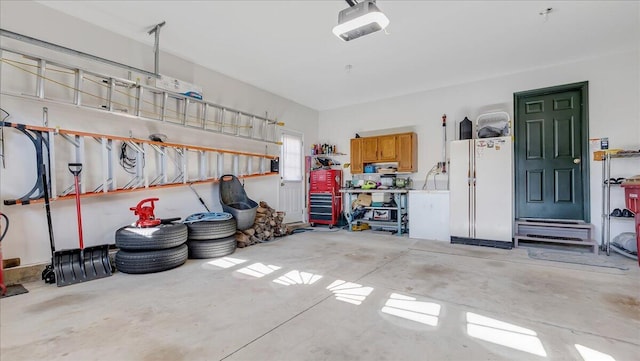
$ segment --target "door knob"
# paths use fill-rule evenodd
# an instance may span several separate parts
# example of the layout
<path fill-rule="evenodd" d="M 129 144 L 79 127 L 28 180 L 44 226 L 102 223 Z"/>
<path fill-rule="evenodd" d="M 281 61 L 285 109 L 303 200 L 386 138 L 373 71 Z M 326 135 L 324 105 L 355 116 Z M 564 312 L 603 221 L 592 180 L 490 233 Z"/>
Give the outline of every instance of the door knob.
<path fill-rule="evenodd" d="M 579 164 L 581 163 L 581 159 L 579 158 L 575 158 L 574 160 L 573 158 L 573 163 L 575 164 Z"/>

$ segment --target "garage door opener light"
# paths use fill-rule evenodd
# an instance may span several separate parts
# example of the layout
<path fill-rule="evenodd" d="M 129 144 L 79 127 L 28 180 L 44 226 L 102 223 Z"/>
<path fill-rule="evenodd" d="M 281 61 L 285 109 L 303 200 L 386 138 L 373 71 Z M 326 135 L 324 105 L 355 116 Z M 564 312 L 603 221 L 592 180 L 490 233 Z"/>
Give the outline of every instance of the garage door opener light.
<path fill-rule="evenodd" d="M 339 12 L 338 25 L 333 28 L 333 33 L 344 41 L 349 41 L 360 37 L 386 28 L 389 24 L 389 20 L 378 8 L 375 4 L 375 0 L 366 0 L 360 3 L 350 0 L 346 0 L 350 7 Z"/>

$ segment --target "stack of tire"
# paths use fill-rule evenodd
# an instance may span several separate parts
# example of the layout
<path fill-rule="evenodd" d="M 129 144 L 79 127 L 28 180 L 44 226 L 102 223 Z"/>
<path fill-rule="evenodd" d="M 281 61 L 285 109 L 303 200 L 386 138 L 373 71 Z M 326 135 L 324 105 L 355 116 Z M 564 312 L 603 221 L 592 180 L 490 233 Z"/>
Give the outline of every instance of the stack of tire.
<path fill-rule="evenodd" d="M 187 226 L 181 223 L 169 223 L 151 227 L 145 227 L 126 226 L 117 230 L 115 238 L 116 245 L 119 249 L 115 256 L 116 269 L 123 273 L 140 274 L 158 272 L 175 268 L 185 263 L 188 256 L 188 248 L 186 244 L 188 233 Z"/>
<path fill-rule="evenodd" d="M 236 247 L 235 233 L 236 231 L 236 220 L 227 213 L 206 213 L 204 214 L 196 214 L 186 218 L 185 223 L 188 229 L 188 240 L 187 242 L 189 258 L 198 259 L 221 257 L 231 254 L 235 251 Z M 198 221 L 189 221 L 200 217 L 203 219 Z"/>

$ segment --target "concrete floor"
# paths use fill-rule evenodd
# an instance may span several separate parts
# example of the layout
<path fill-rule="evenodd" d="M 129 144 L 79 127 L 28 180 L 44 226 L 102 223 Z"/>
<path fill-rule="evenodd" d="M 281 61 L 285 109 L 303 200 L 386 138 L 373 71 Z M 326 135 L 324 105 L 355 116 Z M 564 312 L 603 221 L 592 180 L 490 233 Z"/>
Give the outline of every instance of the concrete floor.
<path fill-rule="evenodd" d="M 31 292 L 1 300 L 1 360 L 290 360 L 618 360 L 635 360 L 640 350 L 640 270 L 634 262 L 617 255 L 604 259 L 628 270 L 529 259 L 524 248 L 509 251 L 397 237 L 379 232 L 323 232 L 319 229 L 282 238 L 274 242 L 237 250 L 228 260 L 191 260 L 175 270 L 150 275 L 115 274 L 111 277 L 61 288 L 39 282 L 25 285 Z"/>

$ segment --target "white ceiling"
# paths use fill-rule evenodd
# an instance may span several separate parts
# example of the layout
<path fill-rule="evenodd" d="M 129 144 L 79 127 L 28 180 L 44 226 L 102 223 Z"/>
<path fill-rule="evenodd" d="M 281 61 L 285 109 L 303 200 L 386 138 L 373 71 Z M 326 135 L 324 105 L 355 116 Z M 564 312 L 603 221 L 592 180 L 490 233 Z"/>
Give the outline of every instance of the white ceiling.
<path fill-rule="evenodd" d="M 161 49 L 232 77 L 318 110 L 323 110 L 533 69 L 638 47 L 640 43 L 640 1 L 410 1 L 378 0 L 378 7 L 391 19 L 387 34 L 379 32 L 348 42 L 342 42 L 330 31 L 337 22 L 338 12 L 348 6 L 344 0 L 292 1 L 40 1 L 46 5 L 144 43 L 153 44 L 153 38 L 146 33 L 156 23 L 167 21 L 161 32 Z M 548 7 L 553 8 L 546 22 L 539 12 Z M 350 73 L 345 70 L 346 64 L 353 65 Z"/>

